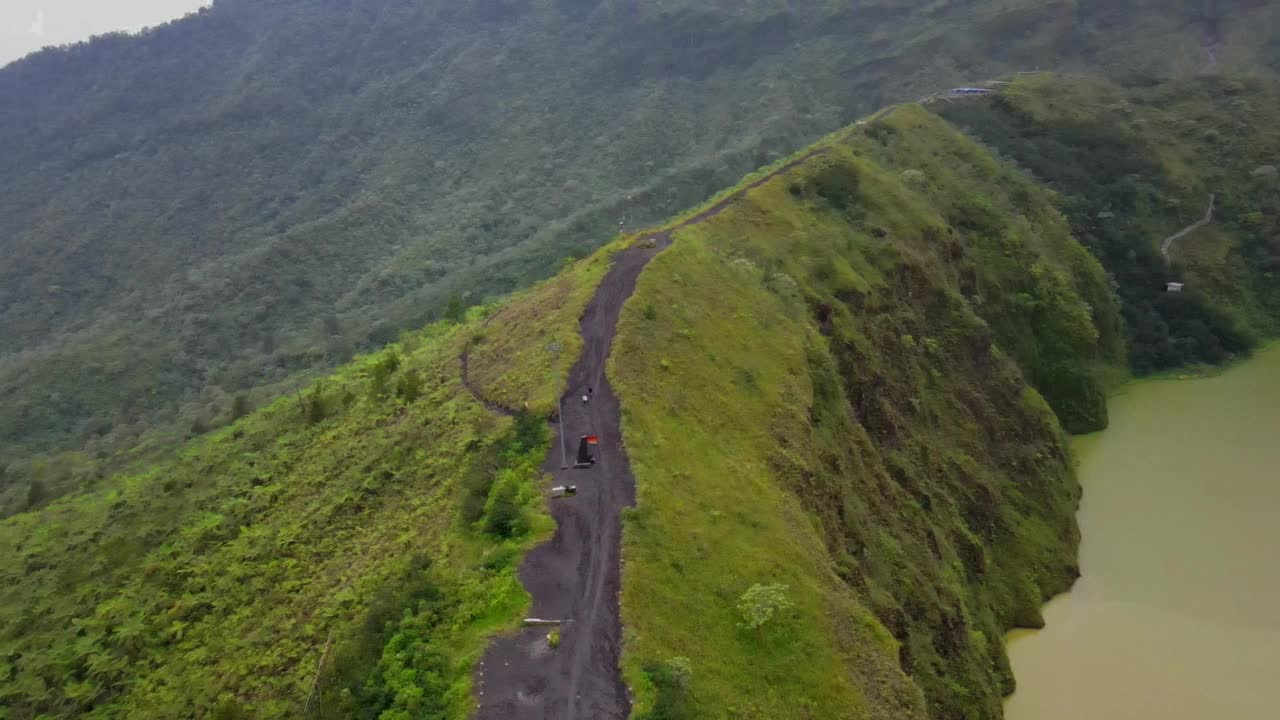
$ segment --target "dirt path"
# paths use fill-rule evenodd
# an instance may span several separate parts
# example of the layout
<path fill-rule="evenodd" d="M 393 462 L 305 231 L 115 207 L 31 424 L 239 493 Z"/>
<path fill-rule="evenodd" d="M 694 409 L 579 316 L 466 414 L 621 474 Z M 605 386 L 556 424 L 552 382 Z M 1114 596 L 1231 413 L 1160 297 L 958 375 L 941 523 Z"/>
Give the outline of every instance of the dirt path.
<path fill-rule="evenodd" d="M 1161 247 L 1161 252 L 1165 260 L 1167 265 L 1171 264 L 1171 260 L 1169 252 L 1174 242 L 1207 225 L 1212 222 L 1215 208 L 1216 195 L 1212 194 L 1209 197 L 1209 204 L 1205 215 L 1202 219 L 1164 240 Z"/>
<path fill-rule="evenodd" d="M 718 215 L 745 193 L 827 150 L 820 148 L 784 166 L 672 228 L 643 236 L 628 249 L 614 254 L 612 266 L 579 320 L 584 350 L 569 374 L 568 389 L 562 399 L 562 425 L 572 454 L 581 435 L 598 435 L 597 463 L 588 470 L 561 469 L 560 438 L 553 437 L 542 467 L 558 485 L 577 484 L 578 496 L 554 501 L 551 512 L 558 526 L 551 540 L 528 553 L 519 570 L 520 579 L 533 598 L 532 617 L 562 621 L 560 646 L 553 651 L 546 642 L 548 627 L 529 627 L 494 641 L 477 669 L 475 686 L 480 708 L 475 716 L 481 720 L 620 720 L 630 715 L 630 698 L 620 676 L 621 624 L 619 611 L 621 510 L 635 504 L 635 483 L 621 436 L 619 402 L 605 373 L 621 309 L 634 290 L 640 274 L 651 259 L 671 244 L 673 232 Z M 490 410 L 510 415 L 510 411 L 483 400 L 467 377 L 468 357 L 465 350 L 460 358 L 464 385 Z M 588 387 L 595 391 L 589 404 L 580 400 Z"/>

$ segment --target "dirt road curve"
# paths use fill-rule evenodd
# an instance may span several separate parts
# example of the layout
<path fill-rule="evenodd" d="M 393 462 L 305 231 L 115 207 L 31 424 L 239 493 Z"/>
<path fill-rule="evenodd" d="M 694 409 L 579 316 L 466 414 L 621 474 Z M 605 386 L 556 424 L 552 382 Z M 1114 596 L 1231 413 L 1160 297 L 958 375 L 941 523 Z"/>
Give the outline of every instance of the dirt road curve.
<path fill-rule="evenodd" d="M 590 434 L 599 436 L 596 466 L 585 470 L 562 469 L 560 438 L 553 438 L 542 468 L 555 477 L 555 485 L 577 484 L 578 496 L 555 501 L 551 510 L 558 527 L 552 539 L 530 552 L 519 569 L 520 580 L 533 597 L 532 618 L 563 620 L 559 647 L 551 650 L 546 641 L 547 627 L 529 627 L 494 641 L 475 673 L 479 720 L 619 720 L 630 715 L 630 699 L 620 676 L 621 624 L 619 615 L 621 510 L 635 503 L 635 483 L 621 438 L 619 402 L 604 372 L 622 306 L 634 290 L 641 271 L 654 256 L 670 245 L 674 230 L 714 217 L 748 191 L 825 151 L 821 148 L 773 172 L 672 229 L 645 236 L 628 249 L 614 254 L 614 263 L 581 317 L 580 329 L 584 343 L 582 354 L 570 372 L 568 389 L 562 399 L 564 429 L 571 462 L 580 436 Z M 476 395 L 467 375 L 467 355 L 461 358 L 464 385 Z M 588 387 L 595 389 L 589 404 L 580 399 Z M 508 412 L 478 397 L 494 412 Z"/>

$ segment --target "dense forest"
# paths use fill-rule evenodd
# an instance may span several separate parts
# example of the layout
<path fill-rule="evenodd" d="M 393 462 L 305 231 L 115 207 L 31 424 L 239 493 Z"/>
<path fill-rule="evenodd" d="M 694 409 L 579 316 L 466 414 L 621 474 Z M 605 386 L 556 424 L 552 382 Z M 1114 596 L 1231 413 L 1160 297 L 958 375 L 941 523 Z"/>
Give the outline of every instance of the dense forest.
<path fill-rule="evenodd" d="M 927 2 L 754 0 L 730 5 L 622 0 L 497 0 L 450 2 L 289 0 L 271 3 L 220 0 L 204 11 L 137 36 L 113 35 L 36 54 L 0 69 L 0 400 L 0 466 L 8 467 L 3 513 L 39 505 L 68 490 L 92 486 L 124 459 L 148 458 L 180 439 L 226 423 L 279 392 L 308 382 L 306 375 L 393 340 L 402 332 L 523 286 L 605 241 L 616 229 L 650 222 L 690 205 L 743 174 L 889 101 L 911 99 L 954 85 L 1035 68 L 1083 69 L 1154 77 L 1194 75 L 1205 67 L 1207 39 L 1221 35 L 1218 72 L 1269 73 L 1279 64 L 1274 5 L 1263 2 Z"/>

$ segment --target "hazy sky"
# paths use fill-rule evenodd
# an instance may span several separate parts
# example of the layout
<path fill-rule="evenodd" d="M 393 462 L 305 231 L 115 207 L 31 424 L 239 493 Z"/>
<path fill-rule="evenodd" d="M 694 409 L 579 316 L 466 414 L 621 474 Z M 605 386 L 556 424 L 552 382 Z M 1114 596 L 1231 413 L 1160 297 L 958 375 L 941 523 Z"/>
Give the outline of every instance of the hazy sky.
<path fill-rule="evenodd" d="M 116 30 L 135 30 L 164 22 L 210 4 L 210 0 L 0 0 L 0 67 L 46 45 L 59 45 L 86 39 L 93 35 Z"/>

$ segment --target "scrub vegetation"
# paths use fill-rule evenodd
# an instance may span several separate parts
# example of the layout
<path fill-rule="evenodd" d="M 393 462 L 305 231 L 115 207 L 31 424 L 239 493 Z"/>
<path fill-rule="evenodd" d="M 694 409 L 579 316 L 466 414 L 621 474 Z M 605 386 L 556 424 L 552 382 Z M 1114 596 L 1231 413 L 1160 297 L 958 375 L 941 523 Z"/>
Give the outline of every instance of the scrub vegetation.
<path fill-rule="evenodd" d="M 549 531 L 538 488 L 547 435 L 543 421 L 526 415 L 510 420 L 487 412 L 459 385 L 458 352 L 470 331 L 441 322 L 192 443 L 170 460 L 104 482 L 102 487 L 8 519 L 0 527 L 0 717 L 299 718 L 319 672 L 311 718 L 464 718 L 471 707 L 470 672 L 489 634 L 509 627 L 528 601 L 514 574 L 521 552 Z"/>

